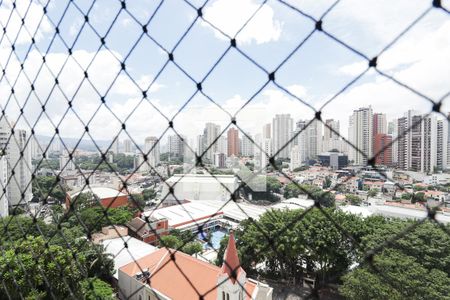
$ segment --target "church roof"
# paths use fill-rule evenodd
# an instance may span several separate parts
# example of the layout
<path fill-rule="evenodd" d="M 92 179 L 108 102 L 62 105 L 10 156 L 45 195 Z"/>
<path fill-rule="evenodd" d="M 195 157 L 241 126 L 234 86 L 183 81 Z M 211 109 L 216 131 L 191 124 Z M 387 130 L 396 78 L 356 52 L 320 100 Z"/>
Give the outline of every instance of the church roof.
<path fill-rule="evenodd" d="M 184 253 L 170 249 L 163 248 L 126 265 L 119 269 L 129 276 L 133 277 L 142 270 L 148 269 L 150 275 L 149 279 L 150 281 L 149 286 L 172 299 L 199 299 L 199 293 L 206 300 L 213 300 L 217 299 L 217 292 L 218 278 L 222 274 L 222 269 L 212 264 L 197 259 Z M 251 299 L 250 295 L 254 292 L 256 285 L 253 281 L 247 280 L 244 286 L 247 295 L 246 299 Z M 172 254 L 174 258 L 172 261 L 171 256 Z M 121 276 L 119 273 L 119 281 Z"/>
<path fill-rule="evenodd" d="M 236 246 L 235 237 L 234 239 L 234 234 L 231 230 L 229 237 L 229 239 L 227 247 L 225 251 L 224 260 L 222 267 L 222 271 L 223 273 L 227 273 L 229 277 L 232 281 L 234 283 L 239 276 L 241 272 L 245 272 L 244 271 L 241 267 Z"/>

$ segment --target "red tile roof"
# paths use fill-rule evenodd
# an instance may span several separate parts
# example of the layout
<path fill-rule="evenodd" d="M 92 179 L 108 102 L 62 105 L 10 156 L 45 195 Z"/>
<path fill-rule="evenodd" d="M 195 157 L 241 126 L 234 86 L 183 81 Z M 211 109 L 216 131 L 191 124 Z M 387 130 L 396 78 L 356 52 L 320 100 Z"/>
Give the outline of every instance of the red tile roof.
<path fill-rule="evenodd" d="M 216 266 L 200 260 L 186 254 L 170 249 L 163 248 L 141 258 L 135 262 L 132 262 L 119 269 L 131 277 L 132 277 L 148 267 L 150 274 L 150 286 L 165 295 L 173 299 L 199 299 L 199 294 L 203 295 L 203 299 L 208 300 L 217 299 L 217 290 L 218 278 L 222 274 L 222 269 Z M 256 287 L 256 284 L 247 280 L 245 287 L 247 298 L 250 299 L 247 295 L 251 295 Z M 174 260 L 170 259 L 173 254 Z"/>
<path fill-rule="evenodd" d="M 229 239 L 227 247 L 225 251 L 224 260 L 222 267 L 222 272 L 227 274 L 234 284 L 236 280 L 239 276 L 241 272 L 245 271 L 241 268 L 237 250 L 234 235 L 234 234 L 231 230 L 229 237 Z"/>

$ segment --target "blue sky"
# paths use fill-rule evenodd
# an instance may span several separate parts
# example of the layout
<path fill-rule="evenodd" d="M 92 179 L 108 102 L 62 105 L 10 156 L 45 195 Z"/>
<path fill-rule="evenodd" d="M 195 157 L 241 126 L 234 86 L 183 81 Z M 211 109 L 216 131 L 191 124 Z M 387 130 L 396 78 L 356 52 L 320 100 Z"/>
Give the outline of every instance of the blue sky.
<path fill-rule="evenodd" d="M 200 133 L 205 122 L 212 121 L 225 126 L 230 117 L 223 109 L 232 115 L 257 91 L 267 82 L 267 74 L 234 49 L 230 49 L 202 85 L 204 94 L 220 105 L 221 110 L 203 95 L 196 92 L 196 86 L 229 47 L 230 40 L 199 18 L 174 50 L 181 37 L 197 16 L 197 11 L 182 0 L 165 0 L 147 27 L 150 35 L 159 45 L 144 36 L 130 52 L 142 33 L 142 27 L 136 20 L 146 24 L 158 5 L 159 1 L 127 1 L 127 11 L 121 11 L 105 39 L 107 48 L 101 46 L 100 40 L 91 27 L 83 24 L 91 2 L 75 1 L 82 13 L 71 3 L 59 25 L 60 35 L 49 45 L 68 1 L 53 1 L 48 8 L 48 14 L 43 17 L 41 1 L 33 1 L 25 18 L 29 1 L 20 1 L 0 43 L 1 63 L 7 74 L 0 84 L 1 105 L 6 111 L 10 120 L 17 120 L 20 106 L 26 103 L 24 115 L 41 135 L 53 134 L 53 126 L 59 124 L 61 136 L 80 137 L 85 126 L 80 122 L 89 123 L 93 137 L 99 139 L 110 139 L 120 131 L 121 121 L 125 122 L 130 133 L 139 143 L 148 135 L 160 136 L 167 126 L 166 116 L 169 120 L 192 95 L 192 100 L 174 120 L 175 130 L 192 137 Z M 396 43 L 379 57 L 379 68 L 436 101 L 450 91 L 450 16 L 441 10 L 433 9 Z M 366 68 L 368 62 L 319 31 L 315 33 L 276 73 L 276 82 L 317 109 Z M 324 30 L 369 57 L 375 56 L 414 20 L 430 7 L 430 1 L 348 1 L 342 0 L 323 19 Z M 314 28 L 314 22 L 278 1 L 268 1 L 236 37 L 238 48 L 269 72 L 274 71 Z M 346 126 L 351 110 L 371 104 L 376 112 L 387 112 L 389 120 L 409 109 L 430 111 L 429 103 L 370 70 L 348 90 L 323 109 L 323 117 L 341 120 L 342 135 L 347 135 Z M 270 83 L 237 116 L 238 124 L 254 134 L 277 113 L 291 113 L 295 120 L 313 118 L 313 110 Z M 251 0 L 211 0 L 202 9 L 204 18 L 232 37 L 258 7 L 261 1 Z M 95 3 L 88 15 L 90 25 L 103 37 L 121 9 L 120 1 L 102 0 Z M 317 20 L 335 1 L 312 1 L 286 1 Z M 20 66 L 30 46 L 30 35 L 22 28 L 18 36 L 15 53 L 6 66 L 11 49 L 11 41 L 15 39 L 23 16 L 29 32 L 36 32 L 37 47 L 32 47 L 24 64 L 24 71 L 20 73 Z M 149 101 L 141 99 L 141 93 L 134 83 L 146 89 L 167 62 L 167 52 L 172 52 L 179 68 L 170 62 L 161 73 L 148 93 Z M 5 26 L 11 10 L 11 4 L 5 0 L 0 9 L 1 25 Z M 47 113 L 38 120 L 41 102 L 48 98 Z M 69 57 L 64 42 L 71 46 L 81 28 L 83 28 L 72 50 L 73 55 Z M 100 94 L 104 95 L 113 82 L 113 86 L 106 96 L 107 107 L 100 105 Z M 55 74 L 59 73 L 60 89 L 51 89 Z M 73 98 L 73 109 L 64 115 L 67 108 L 65 97 Z M 31 93 L 28 78 L 35 78 L 36 95 Z M 83 70 L 88 66 L 89 82 L 85 80 L 78 90 L 84 75 Z M 121 70 L 118 61 L 126 58 L 126 74 Z M 17 79 L 14 98 L 10 95 L 11 86 Z M 21 116 L 19 126 L 25 128 L 30 127 Z M 47 66 L 37 73 L 46 54 Z M 203 5 L 202 1 L 190 1 L 195 8 Z"/>

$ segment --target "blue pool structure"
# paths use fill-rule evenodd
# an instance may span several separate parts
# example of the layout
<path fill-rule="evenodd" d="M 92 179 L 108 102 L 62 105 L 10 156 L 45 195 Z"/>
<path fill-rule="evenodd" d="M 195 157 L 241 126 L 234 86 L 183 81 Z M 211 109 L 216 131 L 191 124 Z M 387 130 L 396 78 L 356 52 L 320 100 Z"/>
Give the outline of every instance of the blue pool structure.
<path fill-rule="evenodd" d="M 220 228 L 212 231 L 211 232 L 211 241 L 212 247 L 206 242 L 207 238 L 207 233 L 198 233 L 198 239 L 202 240 L 204 242 L 203 246 L 205 250 L 213 248 L 213 249 L 218 250 L 220 247 L 220 243 L 224 236 L 228 235 L 228 231 L 224 229 Z"/>

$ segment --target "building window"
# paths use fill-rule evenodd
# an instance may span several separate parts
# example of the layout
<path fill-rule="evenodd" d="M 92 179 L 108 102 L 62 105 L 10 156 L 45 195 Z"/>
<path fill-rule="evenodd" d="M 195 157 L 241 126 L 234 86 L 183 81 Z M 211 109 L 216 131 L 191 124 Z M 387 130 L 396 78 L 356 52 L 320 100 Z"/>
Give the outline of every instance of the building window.
<path fill-rule="evenodd" d="M 138 297 L 139 300 L 142 300 L 142 296 L 140 294 Z"/>
<path fill-rule="evenodd" d="M 225 292 L 222 291 L 222 300 L 226 300 L 225 297 Z"/>
<path fill-rule="evenodd" d="M 227 292 L 226 297 L 227 299 L 225 300 L 230 300 L 229 292 L 228 294 Z"/>

